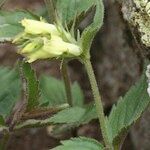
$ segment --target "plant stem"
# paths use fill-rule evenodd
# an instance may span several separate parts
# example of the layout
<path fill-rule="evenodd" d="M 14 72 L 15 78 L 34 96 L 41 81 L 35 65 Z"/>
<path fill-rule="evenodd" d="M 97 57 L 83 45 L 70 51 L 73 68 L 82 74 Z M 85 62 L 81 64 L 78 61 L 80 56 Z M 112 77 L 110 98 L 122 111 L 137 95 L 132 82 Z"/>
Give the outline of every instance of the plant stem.
<path fill-rule="evenodd" d="M 65 86 L 65 88 L 67 99 L 68 104 L 72 107 L 73 106 L 72 99 L 71 87 L 70 82 L 69 75 L 68 77 L 67 65 L 66 61 L 63 61 L 61 69 L 61 71 L 63 78 Z"/>
<path fill-rule="evenodd" d="M 112 147 L 109 141 L 107 130 L 105 117 L 103 107 L 101 98 L 98 87 L 95 77 L 95 76 L 92 65 L 90 61 L 91 60 L 86 60 L 85 59 L 84 64 L 86 68 L 87 72 L 90 82 L 94 98 L 97 112 L 99 121 L 100 122 L 100 126 L 102 133 L 102 134 L 106 148 L 110 150 L 113 149 L 110 147 Z"/>

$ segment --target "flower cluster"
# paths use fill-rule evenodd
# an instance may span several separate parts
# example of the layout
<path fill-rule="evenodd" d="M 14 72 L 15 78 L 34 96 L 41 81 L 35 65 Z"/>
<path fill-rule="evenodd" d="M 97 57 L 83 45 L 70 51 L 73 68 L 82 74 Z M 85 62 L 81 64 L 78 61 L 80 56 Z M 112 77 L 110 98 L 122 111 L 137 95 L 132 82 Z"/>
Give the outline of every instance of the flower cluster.
<path fill-rule="evenodd" d="M 146 75 L 148 79 L 148 86 L 147 91 L 150 97 L 150 65 L 147 66 Z"/>
<path fill-rule="evenodd" d="M 72 37 L 70 33 L 65 30 L 62 26 L 55 25 L 47 23 L 44 21 L 43 20 L 39 21 L 28 19 L 23 19 L 21 22 L 21 23 L 24 28 L 24 32 L 19 35 L 14 39 L 13 43 L 17 44 L 19 48 L 19 49 L 18 53 L 26 57 L 28 62 L 30 63 L 35 61 L 39 59 L 55 58 L 74 57 L 80 56 L 82 52 L 81 48 L 78 45 L 76 40 Z"/>

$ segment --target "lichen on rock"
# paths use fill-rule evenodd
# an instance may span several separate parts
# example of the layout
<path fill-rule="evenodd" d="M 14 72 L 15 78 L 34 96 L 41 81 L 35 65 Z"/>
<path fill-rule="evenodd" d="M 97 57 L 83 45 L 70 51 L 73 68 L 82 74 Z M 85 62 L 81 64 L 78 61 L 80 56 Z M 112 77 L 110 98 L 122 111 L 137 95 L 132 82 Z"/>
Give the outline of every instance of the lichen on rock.
<path fill-rule="evenodd" d="M 124 14 L 124 18 L 128 20 L 133 26 L 137 27 L 141 35 L 141 40 L 143 44 L 147 47 L 150 47 L 150 4 L 149 0 L 132 0 L 132 4 L 130 8 L 125 8 L 124 6 L 123 10 Z"/>

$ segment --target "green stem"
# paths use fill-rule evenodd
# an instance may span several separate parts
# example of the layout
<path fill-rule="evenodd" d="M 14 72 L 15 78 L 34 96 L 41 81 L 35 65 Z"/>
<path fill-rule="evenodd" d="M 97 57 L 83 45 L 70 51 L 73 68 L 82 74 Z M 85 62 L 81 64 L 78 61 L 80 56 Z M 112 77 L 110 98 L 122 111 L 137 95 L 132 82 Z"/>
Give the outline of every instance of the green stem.
<path fill-rule="evenodd" d="M 83 62 L 85 63 L 84 64 L 86 68 L 87 72 L 90 82 L 94 98 L 97 112 L 99 121 L 100 122 L 100 126 L 101 128 L 102 134 L 104 141 L 105 145 L 107 148 L 107 149 L 111 150 L 112 148 L 110 147 L 112 147 L 109 141 L 107 130 L 105 117 L 103 107 L 101 98 L 98 87 L 95 77 L 94 71 L 93 70 L 92 65 L 90 61 L 91 60 L 87 60 Z"/>
<path fill-rule="evenodd" d="M 72 99 L 72 95 L 70 81 L 68 74 L 67 68 L 67 64 L 66 61 L 63 61 L 61 69 L 61 71 L 63 78 L 65 86 L 65 88 L 67 99 L 68 104 L 72 107 L 73 106 Z"/>
<path fill-rule="evenodd" d="M 8 142 L 9 138 L 9 136 L 10 136 L 8 132 L 4 134 L 4 136 L 0 142 L 0 150 L 5 150 L 7 147 Z"/>

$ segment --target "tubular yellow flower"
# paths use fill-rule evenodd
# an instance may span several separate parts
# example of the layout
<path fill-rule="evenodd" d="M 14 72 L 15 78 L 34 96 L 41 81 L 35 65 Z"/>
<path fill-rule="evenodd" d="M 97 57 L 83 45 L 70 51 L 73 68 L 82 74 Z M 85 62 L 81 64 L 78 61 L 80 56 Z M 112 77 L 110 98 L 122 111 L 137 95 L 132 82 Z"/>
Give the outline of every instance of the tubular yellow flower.
<path fill-rule="evenodd" d="M 29 43 L 25 48 L 20 51 L 20 54 L 24 54 L 27 58 L 29 63 L 33 62 L 39 59 L 53 58 L 66 57 L 79 56 L 81 54 L 81 50 L 80 47 L 74 44 L 68 43 L 63 41 L 60 37 L 56 36 L 54 36 L 50 39 L 52 40 L 48 40 L 47 38 L 43 38 L 43 41 L 44 43 L 42 47 L 37 48 L 37 44 L 36 46 L 35 43 Z"/>
<path fill-rule="evenodd" d="M 29 19 L 23 19 L 21 22 L 22 26 L 26 27 L 25 28 L 25 32 L 31 34 L 51 34 L 58 35 L 60 34 L 57 29 L 53 24 L 45 23 L 47 22 L 33 20 Z"/>
<path fill-rule="evenodd" d="M 18 46 L 19 44 L 20 50 L 19 49 L 18 53 L 26 57 L 28 62 L 30 63 L 40 59 L 62 58 L 66 58 L 76 57 L 80 56 L 82 52 L 81 48 L 77 45 L 77 41 L 72 37 L 70 33 L 65 30 L 61 25 L 59 26 L 58 24 L 57 26 L 40 21 L 38 21 L 27 19 L 23 19 L 21 22 L 24 27 L 25 27 L 24 32 L 18 35 L 13 41 L 14 44 L 15 42 Z"/>

